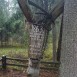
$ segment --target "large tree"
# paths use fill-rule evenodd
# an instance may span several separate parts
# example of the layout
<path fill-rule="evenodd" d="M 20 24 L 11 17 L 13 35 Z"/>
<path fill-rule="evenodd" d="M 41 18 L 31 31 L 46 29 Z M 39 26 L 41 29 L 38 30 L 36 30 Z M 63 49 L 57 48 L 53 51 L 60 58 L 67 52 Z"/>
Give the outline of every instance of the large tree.
<path fill-rule="evenodd" d="M 4 8 L 5 4 L 5 0 L 1 0 L 0 3 L 0 41 L 2 46 L 3 36 L 3 32 L 4 28 L 3 24 L 5 23 L 5 15 L 4 14 L 5 10 L 5 6 Z"/>
<path fill-rule="evenodd" d="M 77 77 L 77 0 L 65 0 L 64 12 L 63 25 L 63 30 L 62 39 L 61 54 L 61 62 L 60 73 L 60 77 Z"/>
<path fill-rule="evenodd" d="M 43 1 L 39 0 L 40 4 L 38 5 L 34 3 L 30 0 L 18 0 L 18 2 L 26 18 L 28 22 L 31 22 L 29 23 L 31 26 L 30 37 L 30 39 L 29 43 L 30 41 L 29 48 L 29 64 L 27 72 L 29 73 L 27 74 L 31 76 L 29 77 L 39 77 L 39 67 L 40 59 L 43 55 L 42 56 L 42 52 L 47 42 L 47 38 L 49 31 L 51 28 L 51 24 L 54 23 L 55 19 L 63 12 L 63 7 L 64 1 L 62 1 L 57 5 L 56 6 L 52 11 L 48 12 L 48 7 L 47 9 L 48 3 L 49 2 L 44 2 L 48 0 L 45 0 Z M 39 16 L 36 17 L 34 16 L 33 15 L 30 8 L 28 4 L 29 1 L 29 5 L 30 4 L 36 7 L 36 8 L 40 9 L 40 11 L 38 10 L 36 11 L 35 9 L 35 14 L 36 12 Z M 41 5 L 46 5 L 44 6 Z M 42 15 L 39 15 L 40 14 Z"/>

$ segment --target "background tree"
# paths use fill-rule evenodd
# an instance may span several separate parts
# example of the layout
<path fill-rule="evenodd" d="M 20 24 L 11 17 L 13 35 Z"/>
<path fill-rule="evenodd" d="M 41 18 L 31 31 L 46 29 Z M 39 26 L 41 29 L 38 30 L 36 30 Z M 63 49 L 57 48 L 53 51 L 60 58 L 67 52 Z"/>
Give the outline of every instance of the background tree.
<path fill-rule="evenodd" d="M 4 26 L 3 26 L 6 20 L 5 17 L 4 13 L 5 11 L 5 1 L 3 0 L 1 0 L 0 5 L 0 16 L 1 14 L 0 19 L 0 34 L 1 46 L 3 44 L 2 41 L 4 40 L 3 35 L 4 34 L 3 29 L 4 31 Z"/>
<path fill-rule="evenodd" d="M 26 41 L 27 43 L 27 38 L 26 40 L 24 39 L 27 34 L 25 30 L 24 19 L 24 17 L 20 9 L 16 0 L 10 0 L 12 1 L 8 0 L 1 0 L 0 3 L 0 11 L 1 9 L 0 14 L 0 37 L 1 45 L 13 45 L 11 44 L 16 45 L 17 42 L 20 46 L 20 44 L 24 46 L 26 42 L 26 45 L 27 45 Z"/>

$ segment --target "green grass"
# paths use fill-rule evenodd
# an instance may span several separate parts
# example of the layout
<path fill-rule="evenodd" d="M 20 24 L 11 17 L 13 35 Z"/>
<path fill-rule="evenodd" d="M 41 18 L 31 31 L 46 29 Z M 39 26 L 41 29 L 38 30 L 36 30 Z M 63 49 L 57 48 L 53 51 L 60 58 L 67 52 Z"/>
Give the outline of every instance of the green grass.
<path fill-rule="evenodd" d="M 3 57 L 1 56 L 6 55 L 6 57 L 17 58 L 25 59 L 28 58 L 28 50 L 26 48 L 22 47 L 0 47 L 0 57 Z M 14 63 L 19 64 L 24 64 L 22 62 L 12 61 L 8 61 L 8 63 L 13 63 L 16 64 Z M 21 66 L 20 68 L 16 66 L 12 66 L 7 68 L 17 69 L 20 70 L 18 69 L 23 69 Z"/>
<path fill-rule="evenodd" d="M 4 47 L 0 48 L 0 57 L 3 55 L 5 55 L 9 57 L 18 58 L 27 58 L 28 56 L 28 52 L 26 48 L 16 47 Z"/>
<path fill-rule="evenodd" d="M 28 58 L 28 50 L 26 48 L 22 47 L 3 47 L 1 48 L 0 49 L 0 57 L 2 57 L 2 55 L 6 55 L 6 57 L 17 58 L 25 59 Z M 43 56 L 43 60 L 48 61 L 50 60 L 51 62 L 52 58 L 52 44 L 48 44 L 48 45 L 45 51 Z M 12 67 L 8 66 L 8 68 L 21 70 L 22 69 L 23 70 L 25 68 L 20 67 L 20 68 L 16 66 L 10 66 Z M 12 63 L 16 64 L 14 63 L 19 64 L 24 64 L 26 63 L 15 61 L 8 61 L 8 63 L 12 64 L 10 63 L 14 64 Z"/>
<path fill-rule="evenodd" d="M 45 51 L 44 52 L 44 57 L 43 58 L 46 62 L 48 60 L 52 60 L 53 54 L 53 50 L 52 45 L 53 44 L 49 43 Z"/>
<path fill-rule="evenodd" d="M 28 58 L 28 50 L 26 48 L 22 47 L 23 48 L 19 47 L 4 47 L 0 48 L 0 57 L 2 57 L 2 55 L 6 55 L 7 57 L 18 58 Z M 46 60 L 51 60 L 52 58 L 52 44 L 49 44 L 44 52 L 43 59 Z"/>
<path fill-rule="evenodd" d="M 0 57 L 2 57 L 2 55 L 5 55 L 9 57 L 16 58 L 28 58 L 28 51 L 27 47 L 23 47 L 19 46 L 21 47 L 17 46 L 19 47 L 15 46 L 8 46 L 6 47 L 0 47 Z M 52 39 L 49 35 L 48 41 L 47 45 L 48 44 L 45 51 L 44 50 L 43 60 L 52 60 L 53 53 L 51 52 L 53 51 L 52 44 Z"/>

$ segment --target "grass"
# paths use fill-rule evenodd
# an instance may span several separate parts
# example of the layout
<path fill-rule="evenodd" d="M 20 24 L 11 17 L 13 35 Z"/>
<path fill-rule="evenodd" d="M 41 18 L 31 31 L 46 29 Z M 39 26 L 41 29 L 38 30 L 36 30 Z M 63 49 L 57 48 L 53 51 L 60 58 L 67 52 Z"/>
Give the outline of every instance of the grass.
<path fill-rule="evenodd" d="M 9 57 L 18 58 L 28 58 L 28 52 L 27 48 L 23 47 L 9 46 L 7 47 L 0 47 L 0 57 L 3 55 L 5 55 Z M 44 50 L 43 60 L 52 60 L 53 53 L 51 52 L 53 51 L 52 44 L 52 32 L 50 32 L 48 38 L 48 44 L 45 51 Z M 18 43 L 18 45 L 19 45 L 19 44 Z"/>
<path fill-rule="evenodd" d="M 1 47 L 0 50 L 0 57 L 2 57 L 2 55 L 6 55 L 8 57 L 15 58 L 19 58 L 24 59 L 28 58 L 28 50 L 26 48 L 22 47 Z M 20 70 L 23 69 L 22 67 L 18 68 L 20 67 L 14 66 L 9 67 L 11 66 L 8 67 L 8 68 Z M 12 64 L 10 63 L 18 64 L 22 64 L 22 62 L 12 61 L 8 61 L 8 63 L 9 63 Z"/>
<path fill-rule="evenodd" d="M 27 52 L 28 54 L 28 52 L 26 48 L 22 47 L 23 48 L 19 47 L 4 47 L 0 48 L 0 57 L 3 55 L 5 55 L 9 57 L 20 58 L 27 58 L 28 56 Z"/>
<path fill-rule="evenodd" d="M 28 58 L 28 52 L 27 48 L 23 47 L 19 47 L 18 45 L 18 47 L 14 46 L 9 46 L 7 47 L 0 47 L 0 57 L 3 55 L 5 55 L 9 57 L 18 58 Z M 44 50 L 43 60 L 52 60 L 53 53 L 51 52 L 53 51 L 52 44 L 52 36 L 50 35 L 52 35 L 51 31 L 48 37 L 48 43 L 46 44 L 48 44 L 45 51 Z"/>
<path fill-rule="evenodd" d="M 28 50 L 26 48 L 22 47 L 0 47 L 0 57 L 2 57 L 2 55 L 6 55 L 7 57 L 18 58 L 28 58 Z M 51 60 L 52 58 L 52 44 L 51 43 L 49 44 L 48 45 L 45 51 L 44 52 L 43 59 L 46 60 Z"/>
<path fill-rule="evenodd" d="M 44 52 L 44 57 L 43 58 L 45 61 L 52 60 L 53 54 L 53 50 L 52 45 L 53 44 L 49 43 L 45 51 Z"/>
<path fill-rule="evenodd" d="M 23 59 L 28 58 L 28 50 L 26 48 L 22 47 L 0 47 L 0 57 L 2 57 L 2 55 L 6 55 L 8 57 L 15 58 L 19 58 Z M 45 51 L 43 56 L 43 60 L 46 61 L 50 60 L 51 62 L 52 58 L 52 44 L 48 44 L 48 45 Z M 20 68 L 16 66 L 10 66 L 12 67 L 9 66 L 8 68 L 20 70 L 23 69 L 21 70 L 25 69 L 21 67 Z M 26 64 L 25 63 L 16 61 L 7 61 L 10 63 L 22 64 Z"/>

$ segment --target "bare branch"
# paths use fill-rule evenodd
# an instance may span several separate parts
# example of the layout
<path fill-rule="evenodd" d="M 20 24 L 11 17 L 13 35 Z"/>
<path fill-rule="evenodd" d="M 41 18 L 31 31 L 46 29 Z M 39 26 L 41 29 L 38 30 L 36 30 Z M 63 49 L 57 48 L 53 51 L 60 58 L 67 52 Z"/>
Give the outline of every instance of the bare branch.
<path fill-rule="evenodd" d="M 45 18 L 43 18 L 42 22 L 46 23 L 44 25 L 45 28 L 46 26 L 46 29 L 51 30 L 50 24 L 51 26 L 52 22 L 53 24 L 54 22 L 57 18 L 58 16 L 59 18 L 60 14 L 62 14 L 64 10 L 64 0 L 62 0 L 52 9 L 49 17 L 48 16 Z"/>
<path fill-rule="evenodd" d="M 29 8 L 27 0 L 18 0 L 19 5 L 26 18 L 29 22 L 30 22 L 34 21 L 32 19 L 32 14 L 30 8 Z"/>
<path fill-rule="evenodd" d="M 36 4 L 29 0 L 28 0 L 29 4 L 30 4 L 36 7 L 46 14 L 48 16 L 52 16 L 51 20 L 52 20 L 52 17 L 54 22 L 58 16 L 62 13 L 64 9 L 63 10 L 64 6 L 64 0 L 62 0 L 52 9 L 50 14 L 46 12 L 46 11 Z M 25 16 L 29 22 L 30 22 L 34 21 L 32 19 L 32 14 L 27 2 L 27 0 L 18 0 L 18 2 L 20 6 L 20 7 L 22 10 Z M 47 19 L 46 17 L 46 19 L 44 18 L 46 21 Z M 50 21 L 50 22 L 51 22 L 51 21 Z"/>
<path fill-rule="evenodd" d="M 48 16 L 52 16 L 53 20 L 55 21 L 56 18 L 63 12 L 64 8 L 64 0 L 62 0 L 52 9 L 50 14 L 46 12 L 46 11 L 36 4 L 29 0 L 28 0 L 29 4 L 30 4 L 41 10 L 43 12 Z"/>
<path fill-rule="evenodd" d="M 64 7 L 64 0 L 61 0 L 52 10 L 50 14 L 50 16 L 51 14 L 54 21 L 55 21 L 57 17 L 61 16 L 59 15 L 63 13 Z"/>
<path fill-rule="evenodd" d="M 42 8 L 36 4 L 29 0 L 28 0 L 29 4 L 39 9 L 47 15 L 49 15 L 49 13 L 48 13 Z"/>

